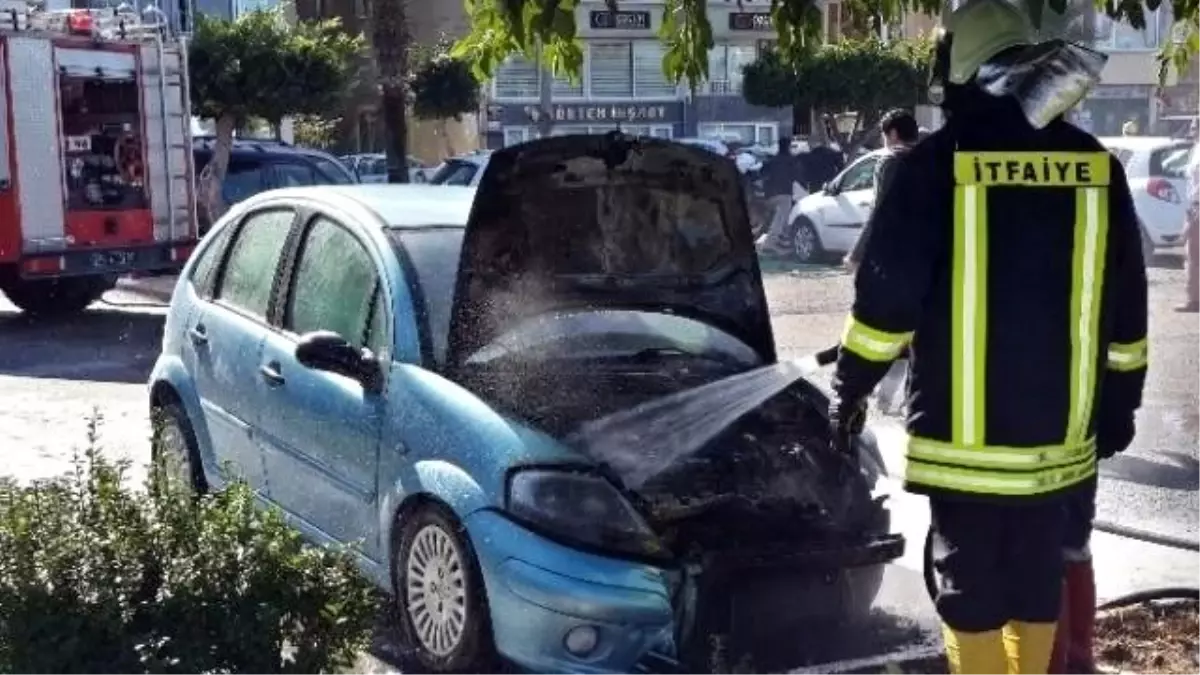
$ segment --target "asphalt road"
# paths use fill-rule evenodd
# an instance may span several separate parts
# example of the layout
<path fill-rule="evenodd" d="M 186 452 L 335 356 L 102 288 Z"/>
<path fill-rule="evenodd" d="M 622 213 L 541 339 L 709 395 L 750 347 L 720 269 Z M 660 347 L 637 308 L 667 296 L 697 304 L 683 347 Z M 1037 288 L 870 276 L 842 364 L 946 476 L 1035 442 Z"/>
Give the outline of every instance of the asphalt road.
<path fill-rule="evenodd" d="M 32 324 L 0 297 L 0 473 L 29 478 L 49 476 L 67 469 L 73 452 L 85 446 L 88 418 L 97 413 L 102 421 L 100 441 L 108 453 L 140 463 L 147 457 L 149 432 L 145 384 L 160 344 L 163 308 L 134 292 L 112 291 L 84 315 L 66 323 Z M 1197 386 L 1198 382 L 1197 317 L 1171 311 L 1182 299 L 1182 273 L 1167 261 L 1166 267 L 1151 270 L 1151 359 L 1150 380 L 1135 446 L 1103 468 L 1098 518 L 1119 524 L 1196 540 L 1198 504 Z M 896 491 L 892 498 L 895 526 L 909 538 L 908 554 L 888 569 L 877 609 L 867 625 L 847 626 L 840 637 L 809 641 L 789 638 L 792 644 L 808 643 L 803 654 L 779 655 L 770 666 L 774 669 L 864 658 L 869 662 L 884 653 L 923 654 L 937 649 L 936 618 L 924 592 L 920 574 L 920 545 L 929 521 L 923 500 Z M 850 277 L 836 270 L 809 269 L 768 274 L 767 283 L 780 357 L 799 357 L 836 342 L 851 294 Z M 1098 534 L 1095 543 L 1101 597 L 1110 597 L 1152 585 L 1196 585 L 1199 555 Z M 899 419 L 878 418 L 882 438 L 899 432 Z M 836 668 L 822 665 L 818 670 L 828 672 Z"/>

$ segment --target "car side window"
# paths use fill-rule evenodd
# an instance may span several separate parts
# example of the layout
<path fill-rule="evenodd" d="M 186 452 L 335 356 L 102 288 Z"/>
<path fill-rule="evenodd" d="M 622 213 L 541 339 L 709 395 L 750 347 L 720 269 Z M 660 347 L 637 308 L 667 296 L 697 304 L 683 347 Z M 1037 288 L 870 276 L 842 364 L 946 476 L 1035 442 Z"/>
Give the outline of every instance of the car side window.
<path fill-rule="evenodd" d="M 841 182 L 840 191 L 847 192 L 868 189 L 872 189 L 874 185 L 874 169 L 877 162 L 877 158 L 870 158 L 862 161 L 852 167 L 844 176 Z"/>
<path fill-rule="evenodd" d="M 386 327 L 387 313 L 375 297 L 380 294 L 379 277 L 374 261 L 362 243 L 347 229 L 329 218 L 318 215 L 308 229 L 296 268 L 284 324 L 287 329 L 299 335 L 315 331 L 333 331 L 357 346 L 378 346 L 380 340 L 373 335 Z"/>
<path fill-rule="evenodd" d="M 226 226 L 217 234 L 215 240 L 205 246 L 192 270 L 190 279 L 200 297 L 211 298 L 220 262 L 225 256 L 232 232 L 237 228 Z"/>
<path fill-rule="evenodd" d="M 217 300 L 257 317 L 266 317 L 276 273 L 294 217 L 294 212 L 289 209 L 271 209 L 250 214 L 242 223 L 223 271 L 215 296 Z"/>
<path fill-rule="evenodd" d="M 320 183 L 314 170 L 310 165 L 297 162 L 275 162 L 271 165 L 270 180 L 271 188 L 282 188 L 298 186 L 310 186 Z"/>
<path fill-rule="evenodd" d="M 264 164 L 260 161 L 231 160 L 222 185 L 222 197 L 228 206 L 235 204 L 267 189 L 264 173 Z"/>

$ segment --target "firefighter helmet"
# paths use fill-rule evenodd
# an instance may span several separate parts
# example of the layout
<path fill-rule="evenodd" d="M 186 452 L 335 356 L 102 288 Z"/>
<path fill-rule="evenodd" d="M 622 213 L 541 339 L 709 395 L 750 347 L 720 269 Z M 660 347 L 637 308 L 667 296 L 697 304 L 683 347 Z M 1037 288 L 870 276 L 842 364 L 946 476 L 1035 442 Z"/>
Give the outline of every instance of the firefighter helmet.
<path fill-rule="evenodd" d="M 929 85 L 930 99 L 936 104 L 943 102 L 945 85 L 962 85 L 970 82 L 980 67 L 999 54 L 1013 47 L 1032 44 L 1034 40 L 1034 30 L 1027 16 L 1015 5 L 1005 0 L 966 0 L 945 16 L 937 37 Z"/>

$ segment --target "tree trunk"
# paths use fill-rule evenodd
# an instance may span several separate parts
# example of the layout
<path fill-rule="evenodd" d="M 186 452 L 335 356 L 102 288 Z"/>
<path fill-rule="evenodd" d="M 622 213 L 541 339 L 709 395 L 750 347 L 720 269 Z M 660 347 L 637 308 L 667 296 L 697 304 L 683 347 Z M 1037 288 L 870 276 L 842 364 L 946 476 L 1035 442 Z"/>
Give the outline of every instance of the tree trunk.
<path fill-rule="evenodd" d="M 232 115 L 224 115 L 215 121 L 215 139 L 210 160 L 198 176 L 198 205 L 201 210 L 200 219 L 205 225 L 205 230 L 223 214 L 228 207 L 223 200 L 221 187 L 228 169 L 234 133 L 238 123 Z"/>
<path fill-rule="evenodd" d="M 408 132 L 407 107 L 407 84 L 409 45 L 409 35 L 407 25 L 407 0 L 377 0 L 371 3 L 373 10 L 372 22 L 374 27 L 372 36 L 381 91 L 381 110 L 387 138 L 388 183 L 409 183 L 407 138 Z"/>

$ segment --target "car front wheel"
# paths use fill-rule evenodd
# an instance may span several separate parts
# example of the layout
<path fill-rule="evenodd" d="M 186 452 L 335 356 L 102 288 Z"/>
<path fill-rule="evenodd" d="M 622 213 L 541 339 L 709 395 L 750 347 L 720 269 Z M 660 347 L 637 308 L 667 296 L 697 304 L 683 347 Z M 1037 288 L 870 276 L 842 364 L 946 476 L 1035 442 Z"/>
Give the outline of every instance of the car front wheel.
<path fill-rule="evenodd" d="M 393 580 L 402 640 L 421 668 L 427 672 L 493 672 L 494 651 L 484 587 L 478 564 L 463 527 L 445 509 L 433 504 L 423 504 L 402 518 L 396 544 L 393 548 Z"/>
<path fill-rule="evenodd" d="M 813 264 L 821 262 L 826 255 L 815 227 L 811 221 L 803 217 L 797 219 L 793 245 L 796 258 L 799 262 Z"/>

